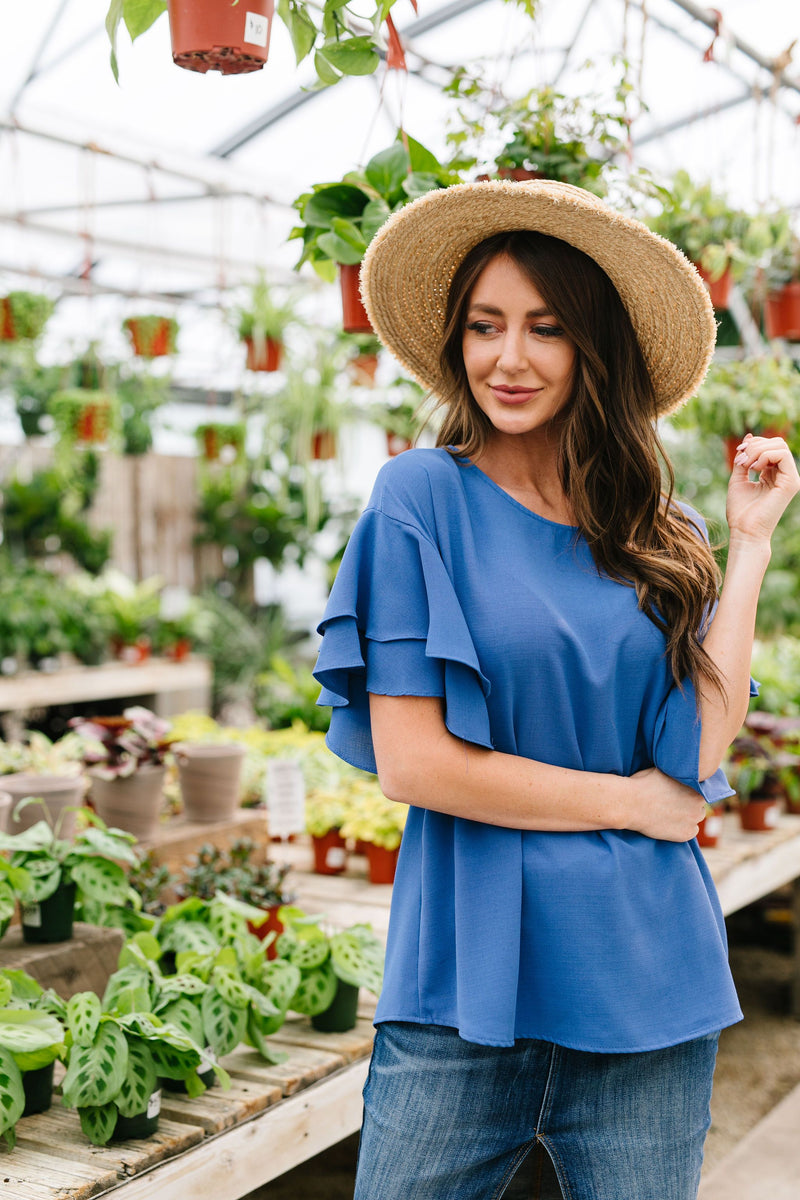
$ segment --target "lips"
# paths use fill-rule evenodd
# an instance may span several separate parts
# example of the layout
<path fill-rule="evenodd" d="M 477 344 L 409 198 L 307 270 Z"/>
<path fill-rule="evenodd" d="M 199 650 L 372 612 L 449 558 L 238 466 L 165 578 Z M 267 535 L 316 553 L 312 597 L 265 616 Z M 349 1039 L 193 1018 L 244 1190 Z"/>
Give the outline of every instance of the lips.
<path fill-rule="evenodd" d="M 489 386 L 492 393 L 501 403 L 514 405 L 523 404 L 540 393 L 541 389 L 501 386 Z"/>

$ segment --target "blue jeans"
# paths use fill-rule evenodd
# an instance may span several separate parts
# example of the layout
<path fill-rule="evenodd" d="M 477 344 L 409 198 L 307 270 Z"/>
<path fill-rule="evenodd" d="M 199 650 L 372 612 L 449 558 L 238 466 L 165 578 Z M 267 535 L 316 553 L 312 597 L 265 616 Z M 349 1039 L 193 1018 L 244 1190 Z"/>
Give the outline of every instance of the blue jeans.
<path fill-rule="evenodd" d="M 485 1047 L 461 1040 L 456 1031 L 447 1027 L 388 1022 L 378 1026 L 368 1080 L 364 1090 L 364 1121 L 360 1144 L 355 1200 L 492 1200 L 515 1197 L 576 1200 L 695 1200 L 699 1183 L 718 1038 L 716 1034 L 657 1051 L 623 1054 L 586 1053 L 527 1038 L 508 1048 Z"/>

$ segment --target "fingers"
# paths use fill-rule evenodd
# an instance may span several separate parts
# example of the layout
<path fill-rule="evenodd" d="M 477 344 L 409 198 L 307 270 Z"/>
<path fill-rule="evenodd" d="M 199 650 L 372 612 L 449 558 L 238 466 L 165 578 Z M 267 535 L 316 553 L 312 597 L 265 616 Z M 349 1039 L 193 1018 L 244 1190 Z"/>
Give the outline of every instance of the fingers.
<path fill-rule="evenodd" d="M 734 469 L 746 474 L 752 471 L 760 474 L 773 468 L 791 478 L 796 478 L 798 473 L 793 456 L 785 440 L 780 437 L 757 437 L 748 433 L 738 447 L 734 460 Z"/>

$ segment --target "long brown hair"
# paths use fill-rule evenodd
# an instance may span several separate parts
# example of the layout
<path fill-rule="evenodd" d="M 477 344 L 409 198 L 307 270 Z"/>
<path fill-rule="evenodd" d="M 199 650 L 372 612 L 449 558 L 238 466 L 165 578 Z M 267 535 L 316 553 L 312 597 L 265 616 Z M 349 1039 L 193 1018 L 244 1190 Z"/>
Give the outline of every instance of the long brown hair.
<path fill-rule="evenodd" d="M 656 404 L 652 383 L 628 313 L 608 276 L 590 257 L 560 239 L 528 230 L 496 234 L 473 248 L 456 271 L 449 292 L 441 360 L 445 413 L 436 444 L 456 448 L 459 454 L 474 459 L 480 455 L 492 426 L 471 395 L 463 362 L 462 337 L 471 292 L 484 267 L 497 256 L 508 256 L 529 279 L 576 348 L 572 398 L 564 411 L 559 452 L 559 475 L 579 528 L 590 547 L 598 570 L 636 589 L 640 609 L 666 635 L 668 660 L 678 685 L 688 677 L 696 688 L 703 682 L 721 689 L 720 675 L 701 644 L 717 594 L 720 574 L 711 550 L 691 519 L 673 500 L 674 473 L 656 430 Z"/>

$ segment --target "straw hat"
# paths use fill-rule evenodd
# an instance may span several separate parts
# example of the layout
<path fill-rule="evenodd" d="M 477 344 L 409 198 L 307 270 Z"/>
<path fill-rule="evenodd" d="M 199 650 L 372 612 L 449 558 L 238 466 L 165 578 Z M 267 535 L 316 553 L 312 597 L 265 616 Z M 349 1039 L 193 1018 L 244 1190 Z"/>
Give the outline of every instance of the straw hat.
<path fill-rule="evenodd" d="M 705 376 L 715 346 L 716 326 L 708 292 L 695 267 L 672 243 L 658 236 L 639 221 L 616 212 L 591 193 L 571 185 L 538 179 L 532 182 L 498 181 L 467 183 L 429 192 L 392 215 L 372 240 L 361 267 L 361 287 L 365 306 L 377 335 L 418 382 L 435 393 L 440 386 L 439 356 L 448 290 L 455 271 L 470 249 L 485 238 L 502 231 L 533 230 L 560 238 L 592 257 L 611 279 L 627 309 L 652 378 L 660 416 L 674 410 L 694 394 Z"/>

